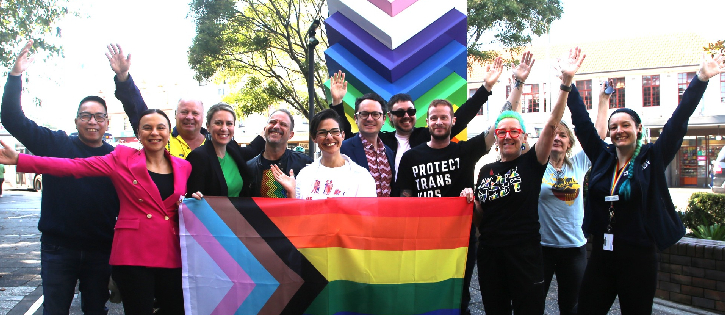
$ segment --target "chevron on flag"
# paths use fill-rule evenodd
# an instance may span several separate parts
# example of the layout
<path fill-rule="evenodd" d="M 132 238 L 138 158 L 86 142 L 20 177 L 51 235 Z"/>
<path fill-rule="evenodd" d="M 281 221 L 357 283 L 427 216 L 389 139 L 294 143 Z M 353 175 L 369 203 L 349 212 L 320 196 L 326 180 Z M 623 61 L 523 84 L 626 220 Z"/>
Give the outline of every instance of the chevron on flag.
<path fill-rule="evenodd" d="M 206 197 L 202 200 L 186 199 L 180 208 L 180 236 L 182 252 L 183 285 L 186 314 L 213 314 L 459 314 L 463 280 L 473 207 L 462 198 L 334 198 L 316 201 L 288 199 Z"/>

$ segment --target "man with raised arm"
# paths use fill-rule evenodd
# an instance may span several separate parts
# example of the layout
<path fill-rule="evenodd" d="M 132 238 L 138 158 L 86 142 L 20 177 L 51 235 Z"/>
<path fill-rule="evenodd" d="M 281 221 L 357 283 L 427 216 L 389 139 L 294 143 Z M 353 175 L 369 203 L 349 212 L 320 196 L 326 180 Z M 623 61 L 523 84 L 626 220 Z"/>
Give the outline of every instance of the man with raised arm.
<path fill-rule="evenodd" d="M 178 103 L 175 114 L 176 124 L 172 131 L 167 148 L 171 155 L 186 159 L 189 153 L 204 143 L 208 132 L 203 127 L 204 108 L 201 100 L 181 98 Z M 148 108 L 132 78 L 129 72 L 131 63 L 131 54 L 125 56 L 119 44 L 107 46 L 109 51 L 106 55 L 112 69 L 117 74 L 114 78 L 116 85 L 115 97 L 122 102 L 124 109 L 135 132 L 138 125 L 138 115 Z M 261 152 L 264 146 L 264 139 L 258 135 L 249 146 L 255 148 Z"/>
<path fill-rule="evenodd" d="M 482 133 L 466 141 L 451 142 L 452 131 L 457 122 L 450 102 L 438 99 L 431 102 L 427 113 L 428 133 L 431 137 L 428 142 L 413 147 L 405 152 L 400 160 L 396 185 L 402 197 L 458 197 L 464 188 L 474 186 L 474 166 L 482 156 L 487 153 L 495 140 L 494 125 Z M 514 87 L 501 111 L 518 109 L 524 83 L 535 61 L 531 52 L 525 52 L 522 57 L 520 64 L 512 70 L 515 82 Z M 469 285 L 476 258 L 476 233 L 472 223 L 464 280 L 461 308 L 461 314 L 469 314 L 468 306 L 470 300 Z M 492 69 L 487 69 L 489 74 L 485 80 L 485 90 L 481 96 L 482 88 L 466 103 L 475 100 L 481 104 L 485 103 L 492 87 L 500 75 L 501 59 L 497 58 Z M 409 116 L 407 112 L 397 122 L 397 129 L 410 130 L 411 134 L 415 133 L 411 122 L 407 121 Z M 398 110 L 405 111 L 413 107 L 410 101 L 396 103 Z"/>
<path fill-rule="evenodd" d="M 301 169 L 312 162 L 312 158 L 305 154 L 288 149 L 288 140 L 294 136 L 294 120 L 292 114 L 288 111 L 284 109 L 277 109 L 270 114 L 267 125 L 264 128 L 265 147 L 263 152 L 246 162 L 251 175 L 251 182 L 249 183 L 253 197 L 284 198 L 288 198 L 285 188 L 275 180 L 271 169 L 271 165 L 276 165 L 286 174 L 292 174 L 297 175 Z"/>
<path fill-rule="evenodd" d="M 386 146 L 390 147 L 395 155 L 395 172 L 397 173 L 402 155 L 411 148 L 431 140 L 431 134 L 428 127 L 415 127 L 416 118 L 416 110 L 410 95 L 402 93 L 392 96 L 387 103 L 386 109 L 390 123 L 396 131 L 383 131 L 379 133 L 379 137 Z M 466 128 L 468 124 L 476 115 L 491 94 L 492 88 L 497 81 L 502 71 L 502 59 L 499 57 L 494 60 L 493 66 L 487 68 L 481 88 L 454 112 L 454 116 L 457 122 L 452 128 L 450 137 L 454 137 Z M 345 81 L 345 73 L 339 72 L 331 78 L 331 84 L 338 84 Z M 348 139 L 353 135 L 349 122 L 345 119 L 342 126 Z M 331 106 L 341 117 L 345 117 L 342 102 L 338 103 L 332 102 L 339 105 Z"/>
<path fill-rule="evenodd" d="M 81 308 L 85 315 L 107 314 L 106 302 L 109 297 L 108 285 L 111 272 L 109 261 L 115 223 L 119 210 L 119 200 L 114 187 L 110 179 L 101 177 L 75 178 L 44 175 L 41 202 L 41 213 L 38 228 L 41 232 L 41 273 L 43 292 L 43 314 L 68 314 L 78 281 L 81 294 Z M 102 140 L 109 123 L 105 101 L 97 96 L 89 96 L 80 101 L 75 120 L 78 136 L 68 136 L 64 131 L 53 131 L 39 125 L 25 116 L 21 107 L 22 74 L 29 66 L 33 59 L 28 56 L 33 43 L 31 39 L 19 54 L 7 80 L 0 110 L 2 122 L 7 131 L 35 155 L 68 158 L 82 158 L 105 155 L 113 151 L 114 147 Z"/>

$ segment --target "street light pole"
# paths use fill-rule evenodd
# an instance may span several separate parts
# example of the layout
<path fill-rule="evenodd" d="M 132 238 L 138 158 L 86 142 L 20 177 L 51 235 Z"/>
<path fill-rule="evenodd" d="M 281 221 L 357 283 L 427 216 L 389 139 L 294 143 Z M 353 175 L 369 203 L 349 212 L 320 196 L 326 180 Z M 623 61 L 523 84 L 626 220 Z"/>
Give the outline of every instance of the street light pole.
<path fill-rule="evenodd" d="M 307 76 L 308 98 L 309 113 L 308 120 L 310 122 L 315 114 L 315 102 L 314 79 L 314 55 L 315 47 L 320 43 L 315 37 L 316 31 L 320 24 L 320 20 L 315 19 L 309 28 L 307 33 L 308 39 L 307 53 L 308 71 Z M 315 134 L 311 132 L 309 142 L 309 156 L 314 159 L 315 147 L 312 138 Z"/>

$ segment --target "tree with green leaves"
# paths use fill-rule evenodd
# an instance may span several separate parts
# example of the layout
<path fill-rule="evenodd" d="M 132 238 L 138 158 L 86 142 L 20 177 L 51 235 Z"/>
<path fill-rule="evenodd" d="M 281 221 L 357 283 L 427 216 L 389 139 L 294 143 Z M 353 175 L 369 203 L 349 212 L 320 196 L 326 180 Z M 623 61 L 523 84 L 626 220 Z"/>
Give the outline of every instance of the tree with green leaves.
<path fill-rule="evenodd" d="M 228 84 L 242 87 L 223 98 L 225 102 L 240 106 L 243 113 L 263 112 L 271 105 L 284 102 L 290 105 L 297 111 L 306 116 L 308 112 L 307 77 L 307 31 L 313 20 L 322 18 L 326 10 L 325 1 L 305 0 L 224 0 L 216 1 L 192 0 L 191 10 L 196 23 L 197 34 L 189 51 L 189 62 L 196 75 L 196 80 L 207 80 L 216 75 L 215 79 L 224 81 Z M 327 46 L 326 38 L 324 34 L 316 36 L 320 42 L 315 51 L 315 68 L 314 85 L 318 91 L 323 91 L 324 83 L 327 79 L 327 69 L 324 63 L 323 53 Z M 318 92 L 314 97 L 316 108 L 321 109 L 327 106 L 324 100 L 324 94 Z"/>
<path fill-rule="evenodd" d="M 482 41 L 488 34 L 495 33 L 493 42 L 501 44 L 505 48 L 516 51 L 531 42 L 531 35 L 540 36 L 548 32 L 552 22 L 560 18 L 563 11 L 560 0 L 467 0 L 468 10 L 468 46 L 469 68 L 472 62 L 483 63 L 498 55 L 497 51 L 484 50 Z"/>
<path fill-rule="evenodd" d="M 0 0 L 0 46 L 0 65 L 4 68 L 10 68 L 15 59 L 18 48 L 30 38 L 35 42 L 34 48 L 58 55 L 62 53 L 61 48 L 47 40 L 50 35 L 60 37 L 61 33 L 60 28 L 54 27 L 55 23 L 68 13 L 67 2 L 63 0 Z"/>

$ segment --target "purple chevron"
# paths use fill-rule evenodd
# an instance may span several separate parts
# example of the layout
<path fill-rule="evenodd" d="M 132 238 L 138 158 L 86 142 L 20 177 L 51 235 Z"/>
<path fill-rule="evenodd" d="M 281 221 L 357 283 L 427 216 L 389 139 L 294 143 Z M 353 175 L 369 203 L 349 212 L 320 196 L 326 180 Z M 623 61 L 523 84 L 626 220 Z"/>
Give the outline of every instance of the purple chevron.
<path fill-rule="evenodd" d="M 362 61 L 388 81 L 392 82 L 396 81 L 444 47 L 452 41 L 456 41 L 466 46 L 466 16 L 457 10 L 452 9 L 413 37 L 393 51 L 339 12 L 335 13 L 325 21 L 330 46 L 339 43 L 355 56 Z"/>
<path fill-rule="evenodd" d="M 376 6 L 389 15 L 393 17 L 404 10 L 417 1 L 418 0 L 367 0 Z"/>
<path fill-rule="evenodd" d="M 233 285 L 211 314 L 234 314 L 254 289 L 255 285 L 250 277 L 224 248 L 193 212 L 188 210 L 184 212 L 183 218 L 186 228 L 190 233 L 199 246 L 205 250 L 223 272 L 228 276 Z"/>

